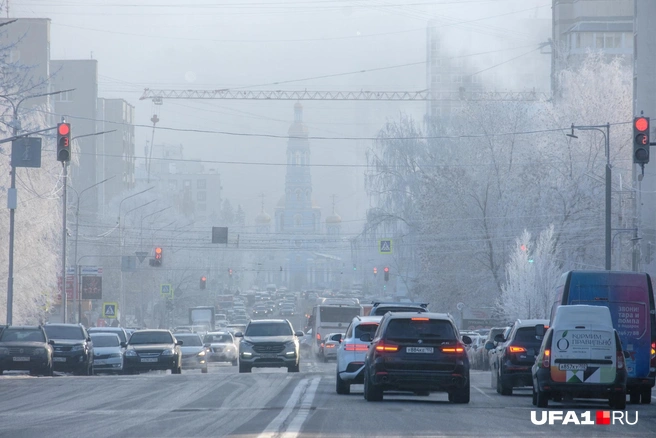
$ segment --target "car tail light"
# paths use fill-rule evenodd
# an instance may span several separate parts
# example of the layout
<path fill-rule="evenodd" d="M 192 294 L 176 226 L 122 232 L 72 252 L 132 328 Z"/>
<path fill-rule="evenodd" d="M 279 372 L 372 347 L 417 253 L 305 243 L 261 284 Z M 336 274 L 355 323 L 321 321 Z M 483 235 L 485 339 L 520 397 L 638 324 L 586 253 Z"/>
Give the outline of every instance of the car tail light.
<path fill-rule="evenodd" d="M 316 338 L 317 340 L 321 340 L 321 336 L 320 333 L 317 333 Z"/>
<path fill-rule="evenodd" d="M 545 368 L 549 368 L 550 366 L 550 351 L 549 349 L 545 349 L 542 361 L 542 367 Z"/>
<path fill-rule="evenodd" d="M 335 348 L 335 344 L 326 344 L 325 347 L 328 348 Z"/>
<path fill-rule="evenodd" d="M 510 346 L 509 348 L 509 352 L 512 353 L 525 353 L 526 351 L 526 349 L 522 347 L 514 346 Z"/>
<path fill-rule="evenodd" d="M 347 351 L 368 351 L 368 345 L 362 344 L 345 344 L 344 350 Z"/>
<path fill-rule="evenodd" d="M 465 348 L 463 344 L 458 343 L 454 346 L 444 347 L 440 350 L 445 353 L 450 353 L 461 354 L 465 352 Z"/>
<path fill-rule="evenodd" d="M 414 317 L 410 319 L 413 321 L 429 321 L 429 318 L 423 317 Z"/>
<path fill-rule="evenodd" d="M 616 365 L 617 369 L 624 369 L 625 363 L 624 358 L 624 354 L 622 350 L 618 350 L 616 353 L 617 359 L 616 358 L 617 363 Z"/>
<path fill-rule="evenodd" d="M 652 342 L 651 347 L 651 358 L 653 361 L 656 357 L 656 342 Z"/>
<path fill-rule="evenodd" d="M 396 352 L 399 350 L 399 346 L 394 344 L 380 342 L 377 346 L 376 344 L 375 350 L 378 352 Z"/>

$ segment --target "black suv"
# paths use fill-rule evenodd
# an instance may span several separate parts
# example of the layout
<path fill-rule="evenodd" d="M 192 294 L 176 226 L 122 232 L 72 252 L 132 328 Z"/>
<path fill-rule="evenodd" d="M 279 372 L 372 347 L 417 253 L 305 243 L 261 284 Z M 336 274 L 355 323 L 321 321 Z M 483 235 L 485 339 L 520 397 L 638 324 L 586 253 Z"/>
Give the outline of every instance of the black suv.
<path fill-rule="evenodd" d="M 385 313 L 373 338 L 368 334 L 362 335 L 361 340 L 371 342 L 364 364 L 364 398 L 368 401 L 382 401 L 384 391 L 406 391 L 413 392 L 417 395 L 427 395 L 431 392 L 441 391 L 448 392 L 448 400 L 454 403 L 470 403 L 470 366 L 464 344 L 470 344 L 472 339 L 464 335 L 461 342 L 458 330 L 450 315 L 437 313 L 401 313 Z"/>
<path fill-rule="evenodd" d="M 428 312 L 428 303 L 397 302 L 374 302 L 369 314 L 371 316 L 380 316 L 384 315 L 388 312 Z"/>
<path fill-rule="evenodd" d="M 178 341 L 169 330 L 138 330 L 132 334 L 127 345 L 124 362 L 124 372 L 127 374 L 136 374 L 141 371 L 158 370 L 171 370 L 171 374 L 181 374 L 182 366 L 182 355 L 180 347 L 184 341 Z"/>
<path fill-rule="evenodd" d="M 496 389 L 497 393 L 504 395 L 512 395 L 513 387 L 533 386 L 531 370 L 541 346 L 543 337 L 536 332 L 536 325 L 548 325 L 550 321 L 541 319 L 528 319 L 526 320 L 518 320 L 512 325 L 506 339 L 503 334 L 495 334 L 494 341 L 498 343 L 496 347 L 493 342 L 486 342 L 485 349 L 490 350 L 496 348 L 496 352 L 491 358 L 491 386 Z"/>
<path fill-rule="evenodd" d="M 54 347 L 53 362 L 55 371 L 71 372 L 77 375 L 93 375 L 93 345 L 90 337 L 86 330 L 82 325 L 72 324 L 45 324 L 44 329 L 49 340 L 54 340 Z"/>
<path fill-rule="evenodd" d="M 5 328 L 0 334 L 0 375 L 6 370 L 27 370 L 33 375 L 40 375 L 53 376 L 53 364 L 52 360 L 53 350 L 51 346 L 53 342 L 48 340 L 46 334 L 41 326 L 10 326 Z"/>
<path fill-rule="evenodd" d="M 238 332 L 233 336 L 242 338 L 239 345 L 239 373 L 249 373 L 253 367 L 287 367 L 288 372 L 299 372 L 300 353 L 298 337 L 303 336 L 303 331 L 294 332 L 291 322 L 285 319 L 270 319 L 266 320 L 249 321 L 244 333 Z"/>

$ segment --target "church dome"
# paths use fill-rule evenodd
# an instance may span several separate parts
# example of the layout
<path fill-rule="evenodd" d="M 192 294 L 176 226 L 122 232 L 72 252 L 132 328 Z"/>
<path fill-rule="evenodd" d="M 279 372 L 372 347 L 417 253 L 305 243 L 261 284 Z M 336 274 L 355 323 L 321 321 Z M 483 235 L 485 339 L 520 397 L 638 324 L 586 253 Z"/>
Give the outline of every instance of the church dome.
<path fill-rule="evenodd" d="M 303 106 L 298 101 L 294 106 L 294 121 L 290 127 L 287 134 L 291 137 L 308 137 L 308 130 L 307 126 L 303 122 Z"/>
<path fill-rule="evenodd" d="M 271 222 L 271 216 L 262 210 L 255 218 L 255 220 L 256 224 L 267 224 Z"/>
<path fill-rule="evenodd" d="M 325 221 L 326 221 L 327 224 L 340 224 L 342 221 L 341 217 L 337 214 L 333 212 L 333 214 L 327 217 Z"/>

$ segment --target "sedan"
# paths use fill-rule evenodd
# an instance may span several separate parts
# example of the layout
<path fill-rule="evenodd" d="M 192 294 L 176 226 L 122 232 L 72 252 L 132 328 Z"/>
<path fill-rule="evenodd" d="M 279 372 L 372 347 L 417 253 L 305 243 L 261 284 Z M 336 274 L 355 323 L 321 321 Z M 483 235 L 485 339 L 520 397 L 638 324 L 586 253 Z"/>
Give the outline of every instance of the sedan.
<path fill-rule="evenodd" d="M 181 333 L 174 333 L 175 340 L 183 342 L 180 348 L 182 355 L 182 364 L 185 369 L 200 369 L 202 373 L 208 373 L 208 366 L 207 359 L 209 355 L 207 350 L 203 344 L 201 337 L 197 334 Z"/>
<path fill-rule="evenodd" d="M 124 368 L 126 374 L 134 374 L 141 371 L 160 370 L 171 370 L 171 374 L 181 374 L 182 366 L 182 355 L 180 347 L 184 342 L 176 340 L 169 330 L 140 330 L 133 333 L 127 345 Z"/>
<path fill-rule="evenodd" d="M 205 347 L 208 349 L 210 361 L 220 361 L 231 362 L 234 367 L 238 364 L 238 349 L 233 336 L 230 332 L 212 332 L 206 334 L 203 340 Z"/>
<path fill-rule="evenodd" d="M 92 332 L 90 335 L 94 348 L 94 373 L 102 372 L 115 373 L 117 374 L 122 373 L 124 364 L 124 348 L 127 344 L 121 341 L 119 335 L 115 333 L 102 333 Z"/>

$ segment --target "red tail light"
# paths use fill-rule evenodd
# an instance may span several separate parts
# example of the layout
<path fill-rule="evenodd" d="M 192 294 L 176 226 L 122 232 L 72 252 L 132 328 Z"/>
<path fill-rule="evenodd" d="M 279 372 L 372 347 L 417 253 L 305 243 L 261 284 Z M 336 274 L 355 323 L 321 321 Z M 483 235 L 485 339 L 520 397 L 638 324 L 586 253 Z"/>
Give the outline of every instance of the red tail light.
<path fill-rule="evenodd" d="M 458 343 L 454 346 L 444 347 L 440 350 L 445 353 L 450 353 L 461 354 L 465 352 L 465 348 L 463 344 Z"/>
<path fill-rule="evenodd" d="M 321 335 L 318 333 L 317 332 L 316 338 L 317 340 L 321 340 Z"/>
<path fill-rule="evenodd" d="M 545 349 L 542 361 L 542 367 L 545 368 L 549 368 L 551 364 L 550 363 L 550 351 L 549 349 Z"/>
<path fill-rule="evenodd" d="M 335 344 L 326 344 L 325 347 L 328 348 L 335 348 Z"/>
<path fill-rule="evenodd" d="M 525 353 L 526 351 L 526 349 L 522 347 L 514 346 L 510 346 L 509 348 L 509 352 L 512 353 Z"/>
<path fill-rule="evenodd" d="M 399 346 L 397 345 L 386 343 L 380 342 L 375 348 L 377 352 L 396 352 L 399 350 Z"/>
<path fill-rule="evenodd" d="M 623 369 L 625 365 L 624 356 L 623 351 L 619 350 L 616 353 L 616 357 L 617 357 L 616 361 L 617 363 L 616 365 L 617 369 Z"/>
<path fill-rule="evenodd" d="M 368 351 L 368 345 L 360 344 L 345 344 L 344 350 L 347 351 Z"/>
<path fill-rule="evenodd" d="M 656 342 L 652 342 L 651 347 L 651 356 L 652 360 L 656 358 Z"/>

